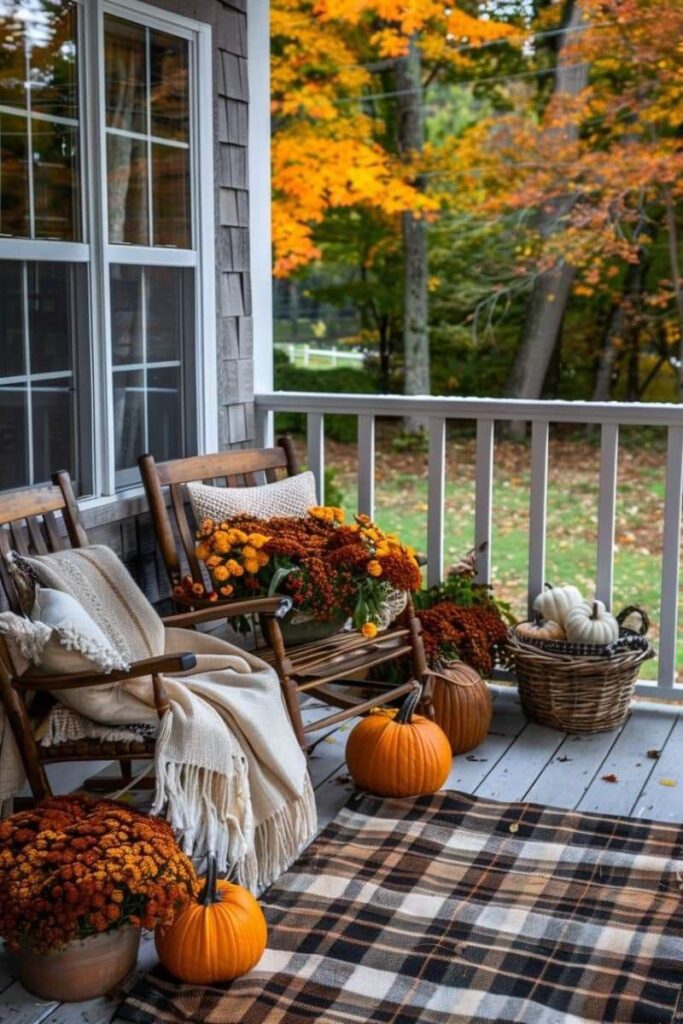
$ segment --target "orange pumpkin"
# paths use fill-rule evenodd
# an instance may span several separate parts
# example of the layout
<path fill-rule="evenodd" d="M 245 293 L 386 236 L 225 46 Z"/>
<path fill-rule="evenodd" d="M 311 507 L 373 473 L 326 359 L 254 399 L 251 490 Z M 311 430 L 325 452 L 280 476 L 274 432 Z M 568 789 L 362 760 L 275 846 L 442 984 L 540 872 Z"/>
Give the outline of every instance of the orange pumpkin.
<path fill-rule="evenodd" d="M 246 973 L 258 963 L 265 949 L 267 938 L 267 927 L 263 913 L 257 901 L 248 890 L 227 881 L 217 881 L 216 858 L 209 854 L 206 879 L 197 901 L 184 908 L 170 926 L 157 929 L 155 933 L 156 950 L 164 967 L 179 980 L 195 984 L 208 984 L 232 980 Z"/>
<path fill-rule="evenodd" d="M 466 753 L 479 745 L 487 735 L 492 718 L 492 701 L 490 692 L 486 683 L 473 668 L 461 662 L 452 662 L 440 667 L 432 673 L 435 720 L 445 732 L 449 740 L 453 754 Z"/>
<path fill-rule="evenodd" d="M 399 797 L 431 793 L 441 788 L 449 774 L 452 761 L 450 745 L 444 732 L 436 723 L 422 716 L 413 714 L 422 691 L 418 689 L 408 695 L 400 709 L 377 708 L 354 727 L 347 741 L 346 758 L 349 771 L 358 787 L 380 796 Z"/>

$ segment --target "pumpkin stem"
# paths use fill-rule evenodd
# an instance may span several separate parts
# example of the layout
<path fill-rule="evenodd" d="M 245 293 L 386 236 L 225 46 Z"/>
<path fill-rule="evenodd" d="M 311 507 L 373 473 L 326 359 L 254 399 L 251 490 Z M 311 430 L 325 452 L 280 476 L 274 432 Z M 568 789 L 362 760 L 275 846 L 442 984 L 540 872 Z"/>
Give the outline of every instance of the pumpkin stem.
<path fill-rule="evenodd" d="M 544 619 L 542 614 L 538 610 L 534 614 L 534 623 L 536 626 L 540 626 L 544 624 Z"/>
<path fill-rule="evenodd" d="M 207 869 L 204 888 L 198 902 L 205 907 L 221 901 L 216 891 L 217 873 L 217 866 L 216 855 L 212 852 L 207 853 Z"/>
<path fill-rule="evenodd" d="M 414 712 L 421 697 L 422 691 L 422 687 L 418 687 L 407 695 L 395 718 L 395 722 L 402 724 L 410 724 Z"/>
<path fill-rule="evenodd" d="M 551 583 L 547 582 L 545 582 L 543 586 L 549 590 L 555 589 Z"/>
<path fill-rule="evenodd" d="M 595 620 L 599 619 L 599 610 L 597 601 L 593 602 L 592 610 L 591 619 Z"/>

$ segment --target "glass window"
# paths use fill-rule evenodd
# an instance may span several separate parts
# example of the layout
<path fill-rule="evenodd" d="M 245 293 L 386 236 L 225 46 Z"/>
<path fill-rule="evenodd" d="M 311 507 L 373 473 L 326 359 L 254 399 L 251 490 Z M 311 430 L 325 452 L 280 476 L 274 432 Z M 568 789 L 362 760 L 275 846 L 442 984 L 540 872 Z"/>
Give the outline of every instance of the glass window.
<path fill-rule="evenodd" d="M 57 3 L 46 0 L 0 4 L 0 109 L 0 166 L 0 236 L 37 238 L 76 241 L 82 238 L 80 210 L 77 5 L 69 0 Z"/>
<path fill-rule="evenodd" d="M 105 19 L 105 77 L 109 243 L 181 248 L 190 248 L 192 244 L 189 93 L 189 42 L 184 39 L 108 15 Z"/>
<path fill-rule="evenodd" d="M 77 429 L 77 294 L 82 285 L 82 267 L 60 262 L 24 262 L 1 260 L 0 265 L 0 289 L 3 299 L 0 309 L 0 490 L 48 480 L 57 468 L 67 468 L 78 478 Z"/>
<path fill-rule="evenodd" d="M 185 455 L 191 446 L 184 413 L 184 391 L 189 375 L 188 357 L 191 352 L 194 273 L 191 269 L 145 266 L 113 265 L 110 280 L 115 422 L 116 467 L 119 472 L 135 467 L 139 454 L 150 450 L 158 459 L 169 459 Z"/>
<path fill-rule="evenodd" d="M 68 469 L 81 493 L 90 495 L 94 468 L 93 407 L 103 408 L 97 440 L 102 460 L 111 445 L 115 452 L 115 472 L 104 482 L 107 488 L 138 483 L 137 457 L 148 449 L 164 460 L 196 451 L 195 320 L 198 257 L 193 230 L 193 180 L 195 132 L 192 97 L 199 78 L 196 41 L 189 29 L 159 9 L 151 27 L 144 18 L 111 0 L 106 15 L 93 0 L 0 0 L 0 491 L 45 481 L 59 468 Z M 105 182 L 85 165 L 84 138 L 97 127 L 102 133 L 106 164 Z M 103 34 L 104 59 L 99 63 L 81 61 L 78 40 Z M 83 210 L 104 210 L 104 223 L 93 239 L 86 238 Z M 106 309 L 107 331 L 91 334 L 91 309 Z M 111 356 L 112 378 L 104 383 L 92 373 L 93 362 L 107 365 Z M 90 99 L 81 117 L 81 95 Z M 107 425 L 113 422 L 114 438 L 106 434 Z M 99 293 L 102 277 L 109 285 Z M 200 73 L 211 77 L 210 65 Z"/>

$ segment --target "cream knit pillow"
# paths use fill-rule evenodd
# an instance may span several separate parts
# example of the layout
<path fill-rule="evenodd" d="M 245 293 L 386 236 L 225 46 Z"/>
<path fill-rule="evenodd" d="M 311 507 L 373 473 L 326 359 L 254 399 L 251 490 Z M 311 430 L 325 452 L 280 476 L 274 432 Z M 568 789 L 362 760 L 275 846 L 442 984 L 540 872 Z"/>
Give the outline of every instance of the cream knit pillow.
<path fill-rule="evenodd" d="M 244 515 L 260 519 L 279 517 L 304 518 L 309 508 L 317 504 L 314 475 L 308 471 L 273 483 L 251 487 L 215 487 L 196 482 L 187 485 L 193 510 L 198 524 L 208 518 L 218 522 Z"/>

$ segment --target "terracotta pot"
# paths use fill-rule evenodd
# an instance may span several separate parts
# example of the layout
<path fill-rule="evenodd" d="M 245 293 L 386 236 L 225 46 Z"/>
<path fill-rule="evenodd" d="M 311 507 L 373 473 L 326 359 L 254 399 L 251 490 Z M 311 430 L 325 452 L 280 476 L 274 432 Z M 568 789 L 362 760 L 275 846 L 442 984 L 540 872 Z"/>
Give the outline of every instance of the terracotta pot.
<path fill-rule="evenodd" d="M 17 970 L 20 981 L 29 992 L 43 999 L 67 1002 L 84 1001 L 102 996 L 112 991 L 133 969 L 137 961 L 141 930 L 128 925 L 109 933 L 100 933 L 81 940 L 71 941 L 63 950 L 50 954 L 41 954 L 23 950 L 17 957 Z"/>

